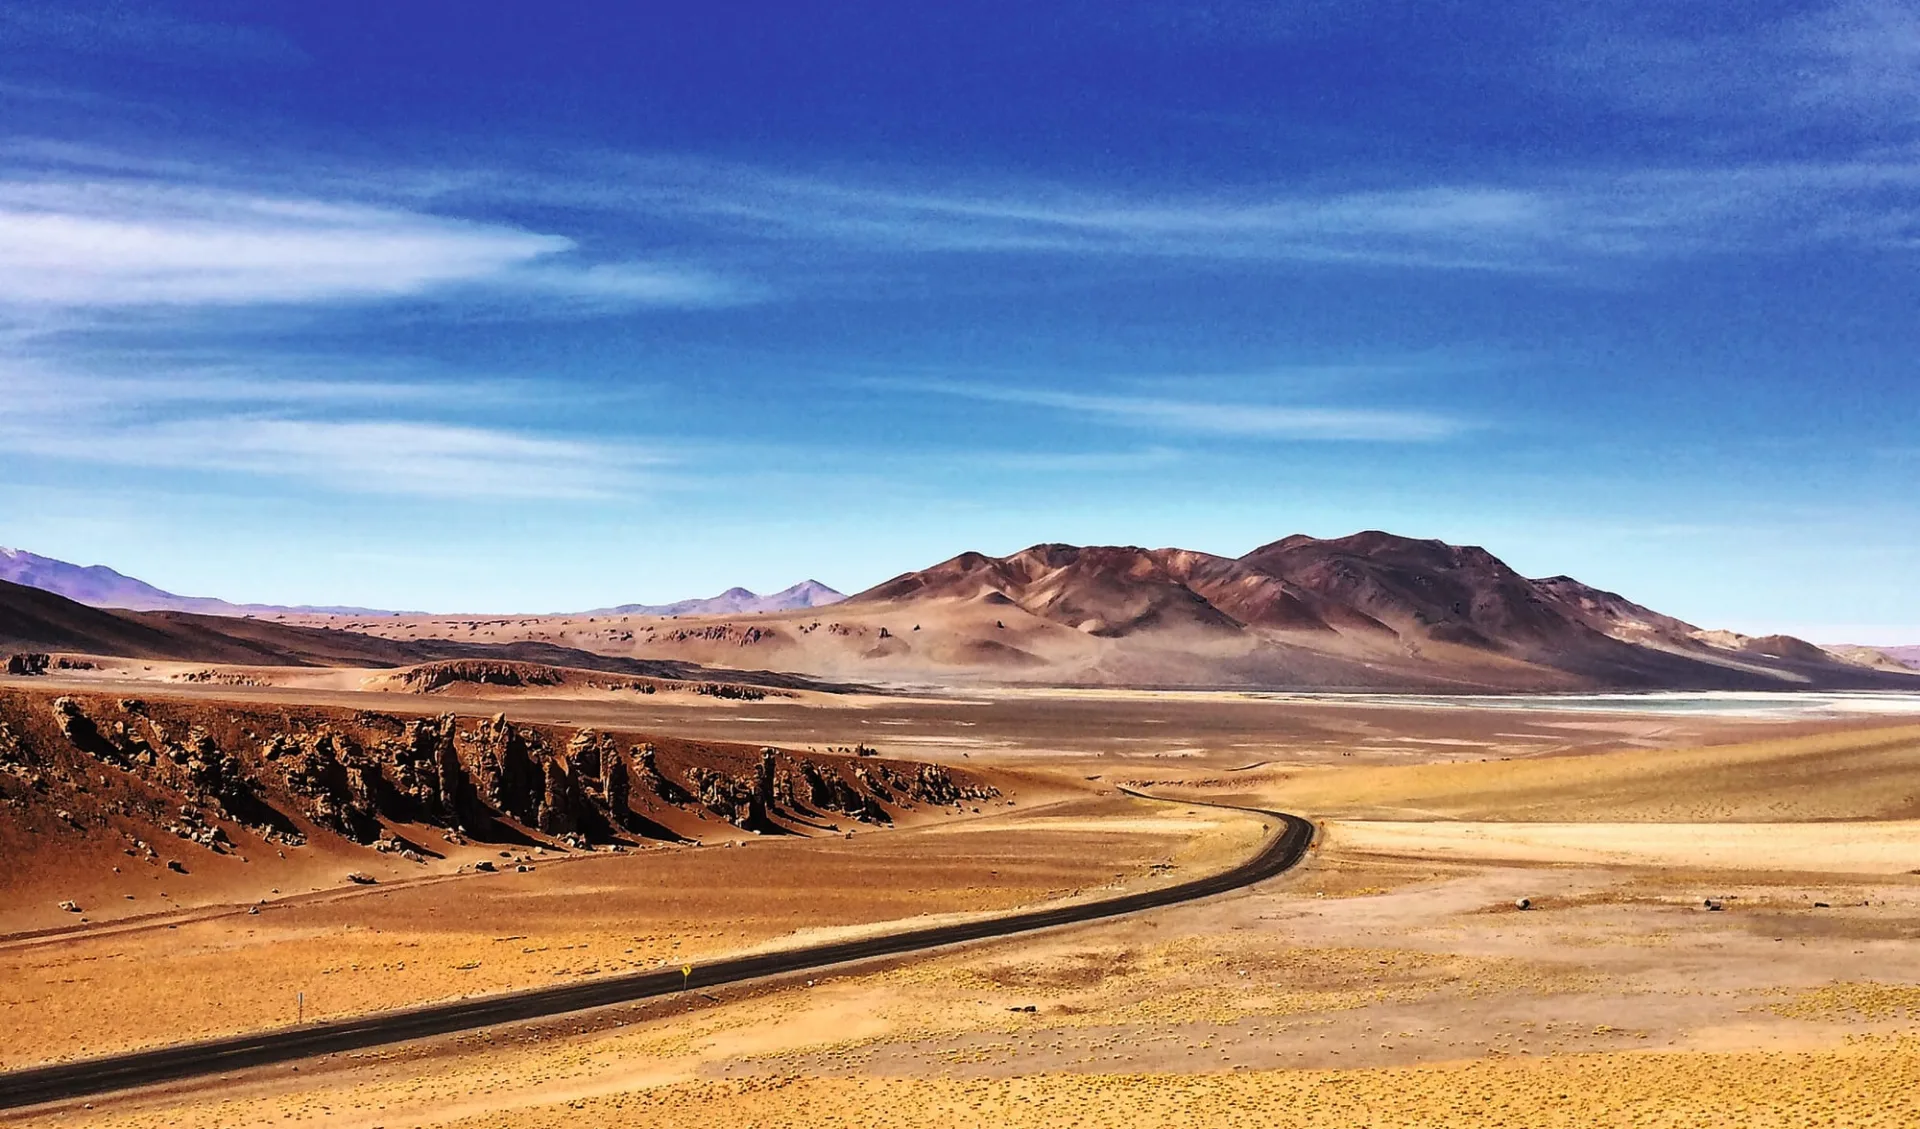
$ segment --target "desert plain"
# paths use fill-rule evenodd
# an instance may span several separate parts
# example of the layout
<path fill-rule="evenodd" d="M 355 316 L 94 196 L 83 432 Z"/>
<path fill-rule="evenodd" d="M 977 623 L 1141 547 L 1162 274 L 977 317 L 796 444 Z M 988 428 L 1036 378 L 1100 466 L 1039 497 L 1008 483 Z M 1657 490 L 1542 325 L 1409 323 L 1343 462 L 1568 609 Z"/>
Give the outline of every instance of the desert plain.
<path fill-rule="evenodd" d="M 0 1069 L 13 1070 L 198 1038 L 244 1033 L 1110 895 L 1226 869 L 1273 833 L 1253 808 L 1292 812 L 1316 823 L 1315 845 L 1294 870 L 1243 890 L 1100 922 L 1 1113 L 17 1125 L 1231 1125 L 1907 1125 L 1920 1123 L 1920 717 L 1909 694 L 1697 695 L 1516 699 L 1013 688 L 724 697 L 572 687 L 454 685 L 411 696 L 342 673 L 217 670 L 218 679 L 109 665 L 33 680 L 35 702 L 63 695 L 99 711 L 135 695 L 236 719 L 317 712 L 517 724 L 657 744 L 663 766 L 692 749 L 776 748 L 789 755 L 941 766 L 980 790 L 975 798 L 902 807 L 889 821 L 751 831 L 662 809 L 663 837 L 586 846 L 526 829 L 520 842 L 440 842 L 416 861 L 311 836 L 297 849 L 235 839 L 247 862 L 193 855 L 181 872 L 123 853 L 51 852 L 15 835 L 0 930 Z M 428 828 L 395 825 L 404 841 L 425 846 Z"/>

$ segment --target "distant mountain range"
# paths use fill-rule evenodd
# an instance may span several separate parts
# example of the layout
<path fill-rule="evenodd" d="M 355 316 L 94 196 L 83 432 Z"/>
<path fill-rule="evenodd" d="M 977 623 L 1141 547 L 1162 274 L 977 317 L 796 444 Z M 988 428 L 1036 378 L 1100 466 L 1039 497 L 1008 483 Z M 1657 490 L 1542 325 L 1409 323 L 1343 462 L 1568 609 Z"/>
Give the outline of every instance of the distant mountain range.
<path fill-rule="evenodd" d="M 861 592 L 834 610 L 844 625 L 857 615 L 889 630 L 878 643 L 862 642 L 868 662 L 896 667 L 903 677 L 936 674 L 941 667 L 996 671 L 1000 678 L 1111 684 L 1560 689 L 1601 688 L 1810 688 L 1824 686 L 1920 686 L 1914 671 L 1878 648 L 1839 655 L 1797 638 L 1705 630 L 1566 576 L 1527 579 L 1485 549 L 1369 531 L 1334 540 L 1292 535 L 1234 559 L 1185 549 L 1041 544 L 1002 558 L 969 552 Z M 794 669 L 827 669 L 818 661 Z"/>
<path fill-rule="evenodd" d="M 0 580 L 35 588 L 91 606 L 144 611 L 178 611 L 209 615 L 239 616 L 283 613 L 335 614 L 361 616 L 390 616 L 404 613 L 349 606 L 291 606 L 256 604 L 237 604 L 217 598 L 180 596 L 102 565 L 81 566 L 18 549 L 0 548 Z"/>
<path fill-rule="evenodd" d="M 0 655 L 17 650 L 55 651 L 138 659 L 276 667 L 393 668 L 443 660 L 472 659 L 523 662 L 681 681 L 725 680 L 789 688 L 832 689 L 836 687 L 787 674 L 733 669 L 718 671 L 685 662 L 617 656 L 535 640 L 486 643 L 444 639 L 393 640 L 361 632 L 277 622 L 269 619 L 172 611 L 136 611 L 95 607 L 40 589 L 0 580 Z"/>
<path fill-rule="evenodd" d="M 423 614 L 352 606 L 237 604 L 218 598 L 184 596 L 169 592 L 103 565 L 81 566 L 18 549 L 0 548 L 0 580 L 56 594 L 89 606 L 144 611 L 176 611 L 207 615 L 241 616 L 283 614 L 329 614 L 362 617 L 386 617 Z M 660 616 L 725 614 L 736 615 L 819 607 L 845 599 L 844 595 L 814 580 L 809 580 L 765 597 L 737 586 L 709 599 L 691 599 L 663 605 L 628 604 L 581 614 L 618 614 Z"/>
<path fill-rule="evenodd" d="M 1566 576 L 1525 578 L 1485 549 L 1370 531 L 1331 540 L 1291 535 L 1234 559 L 1186 549 L 1042 544 L 1002 557 L 968 552 L 846 598 L 813 580 L 765 597 L 737 587 L 711 599 L 502 620 L 471 641 L 432 638 L 456 626 L 427 617 L 365 616 L 345 629 L 324 621 L 305 628 L 233 614 L 257 609 L 215 601 L 184 601 L 186 607 L 218 609 L 226 618 L 169 611 L 107 612 L 37 590 L 58 585 L 85 603 L 181 607 L 184 600 L 105 568 L 83 569 L 16 551 L 0 554 L 0 576 L 23 576 L 32 587 L 0 586 L 0 643 L 105 654 L 198 657 L 205 661 L 381 666 L 447 656 L 565 654 L 563 665 L 670 664 L 683 669 L 741 668 L 850 682 L 965 683 L 1471 692 L 1619 689 L 1920 689 L 1909 648 L 1823 648 L 1794 637 L 1707 630 Z M 605 615 L 708 617 L 703 624 L 645 623 L 619 631 L 591 621 Z"/>
<path fill-rule="evenodd" d="M 776 593 L 760 595 L 741 587 L 733 587 L 714 597 L 703 599 L 690 599 L 662 605 L 628 604 L 594 610 L 586 614 L 603 615 L 608 614 L 662 616 L 738 615 L 799 610 L 829 605 L 845 600 L 845 595 L 815 580 L 809 579 Z"/>
<path fill-rule="evenodd" d="M 1903 667 L 1920 671 L 1920 645 L 1872 646 L 1853 644 L 1823 645 L 1825 649 L 1850 661 L 1892 669 Z"/>

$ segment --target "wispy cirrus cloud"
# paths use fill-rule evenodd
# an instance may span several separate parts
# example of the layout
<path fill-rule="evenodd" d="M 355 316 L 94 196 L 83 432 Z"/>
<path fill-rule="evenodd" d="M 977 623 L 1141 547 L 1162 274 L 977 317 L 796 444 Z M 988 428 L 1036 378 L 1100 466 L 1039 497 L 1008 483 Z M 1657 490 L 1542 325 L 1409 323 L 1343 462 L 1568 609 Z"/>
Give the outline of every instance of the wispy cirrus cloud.
<path fill-rule="evenodd" d="M 1429 442 L 1455 437 L 1474 426 L 1466 421 L 1433 412 L 1408 409 L 1265 403 L 1239 399 L 1209 399 L 1012 387 L 1004 385 L 941 381 L 916 381 L 882 386 L 988 402 L 1039 407 L 1111 424 L 1190 435 L 1275 440 L 1371 442 Z"/>
<path fill-rule="evenodd" d="M 206 22 L 182 18 L 143 6 L 126 4 L 84 5 L 20 0 L 0 10 L 0 28 L 16 43 L 92 55 L 137 55 L 144 64 L 163 63 L 186 65 L 211 58 L 237 62 L 279 65 L 306 62 L 306 55 L 285 35 L 232 21 Z"/>
<path fill-rule="evenodd" d="M 711 305 L 741 300 L 744 293 L 712 273 L 660 263 L 583 261 L 573 238 L 394 207 L 147 179 L 51 178 L 0 180 L 0 303 L 25 308 L 86 308 L 273 305 L 379 301 L 467 294 L 643 306 Z"/>
<path fill-rule="evenodd" d="M 242 415 L 143 423 L 31 438 L 20 444 L 29 454 L 127 466 L 301 480 L 330 490 L 360 494 L 511 499 L 602 499 L 638 485 L 642 471 L 656 461 L 627 447 L 497 428 L 403 419 L 313 419 Z"/>
<path fill-rule="evenodd" d="M 1493 180 L 1340 191 L 1255 183 L 1204 194 L 1158 194 L 1015 179 L 950 176 L 938 184 L 895 169 L 806 173 L 691 158 L 602 155 L 541 175 L 504 181 L 481 175 L 419 183 L 428 197 L 512 199 L 620 214 L 680 225 L 731 245 L 796 243 L 864 255 L 970 254 L 1176 260 L 1234 268 L 1286 263 L 1367 266 L 1427 271 L 1572 272 L 1607 263 L 1642 263 L 1709 254 L 1742 254 L 1816 245 L 1903 246 L 1915 236 L 1914 190 L 1920 189 L 1920 155 L 1817 161 L 1545 171 Z"/>
<path fill-rule="evenodd" d="M 637 212 L 749 238 L 810 241 L 885 253 L 1049 254 L 1259 261 L 1377 262 L 1436 268 L 1540 267 L 1542 244 L 1572 237 L 1560 227 L 1556 201 L 1538 192 L 1502 186 L 1448 185 L 1370 192 L 1320 194 L 1252 189 L 1206 196 L 1149 196 L 1030 181 L 979 181 L 938 187 L 884 174 L 807 174 L 679 157 L 610 157 L 551 181 L 504 186 L 473 182 L 449 189 L 455 192 L 529 194 L 612 211 Z"/>
<path fill-rule="evenodd" d="M 136 377 L 97 374 L 41 365 L 7 364 L 0 374 L 10 394 L 0 400 L 0 452 L 27 460 L 212 475 L 220 478 L 290 481 L 336 493 L 454 498 L 541 499 L 603 498 L 632 492 L 672 459 L 648 445 L 458 419 L 478 406 L 509 410 L 516 390 L 505 384 L 457 387 L 427 382 L 300 377 L 284 380 L 220 370 L 187 370 Z"/>
<path fill-rule="evenodd" d="M 1783 15 L 1741 17 L 1737 26 L 1702 29 L 1694 11 L 1662 4 L 1641 11 L 1587 7 L 1563 21 L 1562 39 L 1545 53 L 1550 68 L 1589 94 L 1664 116 L 1760 124 L 1772 132 L 1815 125 L 1840 126 L 1911 139 L 1920 125 L 1920 12 L 1903 0 L 1838 0 Z"/>
<path fill-rule="evenodd" d="M 313 167 L 293 175 L 255 163 L 228 167 L 171 156 L 149 158 L 18 138 L 0 147 L 45 172 L 0 183 L 0 300 L 21 307 L 435 300 L 520 309 L 729 306 L 835 287 L 807 272 L 849 279 L 908 268 L 926 254 L 1158 262 L 1242 271 L 1294 264 L 1406 270 L 1569 274 L 1707 255 L 1752 254 L 1809 246 L 1908 247 L 1920 239 L 1920 154 L 1882 153 L 1857 159 L 1535 172 L 1491 179 L 1364 189 L 1247 183 L 1206 193 L 1161 192 L 959 173 L 936 180 L 909 169 L 804 171 L 686 156 L 599 153 L 549 159 L 528 169 Z M 570 214 L 598 233 L 654 232 L 675 255 L 638 258 L 590 254 L 583 237 L 464 215 Z"/>

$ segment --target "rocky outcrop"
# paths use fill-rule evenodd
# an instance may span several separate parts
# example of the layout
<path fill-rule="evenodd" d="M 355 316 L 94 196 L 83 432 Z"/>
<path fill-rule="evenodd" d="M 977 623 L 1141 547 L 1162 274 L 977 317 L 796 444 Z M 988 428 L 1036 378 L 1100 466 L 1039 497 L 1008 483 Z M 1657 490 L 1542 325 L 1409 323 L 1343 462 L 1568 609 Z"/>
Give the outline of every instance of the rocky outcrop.
<path fill-rule="evenodd" d="M 754 799 L 762 812 L 771 811 L 775 802 L 774 790 L 775 772 L 778 750 L 770 747 L 762 749 L 761 758 L 754 780 Z"/>
<path fill-rule="evenodd" d="M 492 810 L 509 815 L 528 826 L 537 826 L 544 790 L 543 774 L 538 768 L 526 734 L 506 721 L 504 714 L 497 714 L 461 735 L 466 746 L 477 790 Z"/>
<path fill-rule="evenodd" d="M 464 659 L 427 663 L 403 671 L 398 676 L 400 683 L 408 690 L 418 693 L 429 693 L 459 683 L 514 687 L 559 685 L 565 683 L 565 672 L 543 664 L 503 660 Z"/>
<path fill-rule="evenodd" d="M 685 790 L 664 776 L 657 765 L 657 750 L 653 744 L 647 743 L 638 747 L 635 752 L 638 779 L 642 787 L 669 805 L 687 804 L 691 798 Z"/>
<path fill-rule="evenodd" d="M 941 766 L 923 763 L 906 788 L 909 795 L 918 802 L 944 806 L 959 803 L 965 794 L 961 788 L 955 784 L 949 772 Z"/>
<path fill-rule="evenodd" d="M 412 804 L 417 820 L 461 829 L 485 819 L 472 782 L 460 758 L 456 742 L 456 722 L 453 714 L 431 719 L 415 719 L 406 723 L 399 737 L 384 744 L 393 765 L 391 780 L 395 790 Z"/>
<path fill-rule="evenodd" d="M 52 659 L 49 654 L 37 652 L 12 653 L 8 658 L 6 665 L 6 674 L 16 676 L 37 676 L 46 674 Z"/>
<path fill-rule="evenodd" d="M 600 799 L 615 827 L 625 829 L 631 821 L 629 769 L 617 749 L 612 749 L 603 758 L 601 769 L 601 788 Z"/>
<path fill-rule="evenodd" d="M 855 787 L 837 769 L 810 761 L 802 761 L 800 771 L 807 788 L 808 800 L 811 806 L 822 811 L 843 813 L 863 822 L 876 823 L 889 822 L 890 818 L 876 797 Z M 864 770 L 856 769 L 856 776 L 860 776 Z"/>
<path fill-rule="evenodd" d="M 760 802 L 756 788 L 757 775 L 743 774 L 733 775 L 698 766 L 689 771 L 688 778 L 697 801 L 711 812 L 735 826 L 748 830 L 761 830 L 766 824 L 766 807 Z"/>
<path fill-rule="evenodd" d="M 768 697 L 768 691 L 755 687 L 734 684 L 705 682 L 693 685 L 693 693 L 725 700 L 759 701 Z"/>
<path fill-rule="evenodd" d="M 625 828 L 630 822 L 630 784 L 629 771 L 612 736 L 583 729 L 568 743 L 567 759 L 585 792 L 615 828 Z"/>
<path fill-rule="evenodd" d="M 574 836 L 582 831 L 582 800 L 578 780 L 567 762 L 557 757 L 547 757 L 542 762 L 543 780 L 539 805 L 533 821 L 537 829 L 549 835 Z"/>
<path fill-rule="evenodd" d="M 179 789 L 198 802 L 215 804 L 228 813 L 238 816 L 254 797 L 245 767 L 236 757 L 222 749 L 207 732 L 196 727 L 191 729 L 179 744 L 168 743 L 165 750 L 168 757 L 179 769 L 185 784 Z"/>
<path fill-rule="evenodd" d="M 305 815 L 315 823 L 365 845 L 377 840 L 380 828 L 378 807 L 381 773 L 350 742 L 325 729 L 316 733 L 274 736 L 261 749 L 261 757 L 276 767 L 287 790 L 305 801 Z"/>
<path fill-rule="evenodd" d="M 74 699 L 62 696 L 51 703 L 52 715 L 63 737 L 82 751 L 120 767 L 128 767 L 132 757 L 125 745 L 107 741 L 93 720 L 87 716 Z M 148 758 L 145 763 L 151 763 L 149 747 Z"/>
<path fill-rule="evenodd" d="M 6 723 L 0 721 L 0 771 L 16 776 L 32 785 L 37 784 L 41 778 L 38 768 L 38 760 L 31 750 Z"/>
<path fill-rule="evenodd" d="M 615 746 L 595 735 L 576 734 L 564 754 L 549 747 L 538 729 L 514 726 L 501 715 L 495 715 L 466 735 L 480 793 L 493 808 L 542 833 L 566 837 L 597 837 L 626 822 L 623 814 L 606 807 L 607 789 L 603 765 Z M 588 766 L 583 774 L 580 761 Z"/>
<path fill-rule="evenodd" d="M 377 712 L 37 694 L 30 690 L 0 690 L 0 808 L 44 803 L 55 827 L 98 828 L 114 814 L 143 821 L 121 831 L 138 851 L 159 830 L 214 852 L 245 851 L 242 829 L 284 849 L 321 832 L 420 862 L 429 851 L 401 835 L 406 826 L 440 827 L 450 842 L 514 840 L 529 831 L 577 847 L 634 835 L 678 840 L 685 832 L 673 809 L 759 833 L 803 831 L 833 813 L 868 823 L 888 823 L 900 807 L 956 804 L 980 787 L 941 768 L 876 758 L 798 757 L 770 746 L 758 750 L 670 741 L 666 756 L 650 742 L 628 748 L 606 732 L 453 716 L 403 718 Z"/>

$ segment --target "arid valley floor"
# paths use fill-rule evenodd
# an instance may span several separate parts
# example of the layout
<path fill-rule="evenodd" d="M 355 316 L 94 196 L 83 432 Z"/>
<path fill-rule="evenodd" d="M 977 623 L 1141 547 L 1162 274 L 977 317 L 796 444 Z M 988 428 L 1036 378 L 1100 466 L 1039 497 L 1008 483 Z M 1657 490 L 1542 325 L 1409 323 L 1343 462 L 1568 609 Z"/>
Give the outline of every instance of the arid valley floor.
<path fill-rule="evenodd" d="M 326 843 L 208 855 L 189 843 L 161 848 L 180 871 L 121 852 L 38 853 L 0 878 L 0 1070 L 647 968 L 1167 883 L 1229 866 L 1259 846 L 1261 820 L 1197 800 L 1288 810 L 1320 827 L 1308 861 L 1274 881 L 1187 905 L 911 957 L 10 1112 L 9 1125 L 732 1125 L 1920 1125 L 1920 713 L 1905 694 L 1500 700 L 1023 689 L 908 695 L 796 693 L 753 700 L 544 687 L 446 687 L 429 696 L 386 692 L 349 677 L 168 682 L 164 663 L 0 683 L 28 711 L 61 694 L 98 713 L 135 697 L 241 720 L 309 711 L 576 728 L 658 743 L 663 766 L 701 741 L 822 756 L 865 745 L 883 762 L 940 764 L 994 796 L 900 810 L 889 823 L 756 836 L 716 820 L 673 826 L 678 838 L 583 850 L 535 833 L 516 845 L 440 842 L 419 861 Z"/>

